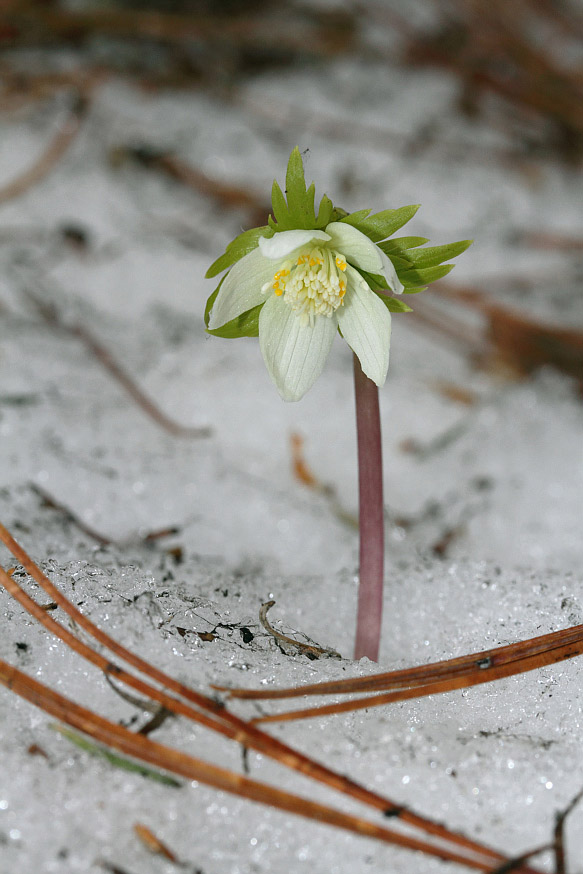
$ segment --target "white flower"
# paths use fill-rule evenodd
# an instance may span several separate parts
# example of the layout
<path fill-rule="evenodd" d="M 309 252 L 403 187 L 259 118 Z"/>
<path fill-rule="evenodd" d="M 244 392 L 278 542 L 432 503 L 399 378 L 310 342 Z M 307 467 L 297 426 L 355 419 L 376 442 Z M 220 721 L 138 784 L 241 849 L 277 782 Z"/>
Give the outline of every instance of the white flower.
<path fill-rule="evenodd" d="M 299 229 L 277 232 L 270 238 L 260 237 L 258 247 L 236 262 L 224 279 L 212 309 L 209 326 L 212 331 L 264 302 L 259 318 L 259 335 L 260 347 L 269 373 L 284 400 L 299 400 L 313 384 L 322 371 L 337 329 L 358 357 L 365 374 L 379 386 L 384 384 L 388 368 L 391 321 L 390 311 L 369 286 L 355 267 L 370 273 L 383 275 L 392 291 L 399 293 L 404 289 L 388 256 L 366 236 L 351 225 L 333 221 L 324 231 Z"/>

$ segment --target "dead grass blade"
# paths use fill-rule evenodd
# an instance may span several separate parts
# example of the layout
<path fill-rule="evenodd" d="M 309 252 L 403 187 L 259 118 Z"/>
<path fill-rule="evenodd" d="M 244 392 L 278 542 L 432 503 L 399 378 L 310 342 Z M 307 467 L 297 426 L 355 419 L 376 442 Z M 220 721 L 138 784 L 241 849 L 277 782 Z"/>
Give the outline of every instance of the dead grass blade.
<path fill-rule="evenodd" d="M 21 589 L 12 576 L 0 570 L 0 582 L 37 620 L 74 650 L 106 673 L 160 704 L 169 712 L 185 716 L 245 746 L 268 755 L 282 764 L 378 810 L 384 814 L 414 826 L 473 855 L 499 862 L 505 861 L 503 855 L 465 836 L 450 831 L 443 826 L 402 807 L 388 798 L 372 791 L 322 765 L 274 738 L 229 712 L 222 704 L 187 687 L 157 669 L 115 641 L 83 615 L 48 579 L 0 523 L 0 539 L 47 594 L 85 631 L 101 644 L 140 672 L 180 697 L 176 698 L 138 678 L 89 647 L 53 619 Z M 534 874 L 530 869 L 524 869 L 523 874 Z"/>

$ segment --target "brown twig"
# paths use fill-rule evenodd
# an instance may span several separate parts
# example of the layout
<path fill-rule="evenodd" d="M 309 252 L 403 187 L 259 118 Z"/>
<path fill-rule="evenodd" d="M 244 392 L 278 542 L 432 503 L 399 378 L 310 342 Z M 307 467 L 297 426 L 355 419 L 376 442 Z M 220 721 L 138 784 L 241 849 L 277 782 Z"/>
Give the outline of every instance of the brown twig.
<path fill-rule="evenodd" d="M 65 520 L 73 525 L 90 538 L 104 546 L 110 545 L 115 543 L 119 546 L 123 546 L 129 541 L 134 539 L 130 537 L 121 541 L 116 541 L 102 534 L 87 524 L 68 506 L 56 499 L 56 497 L 34 482 L 29 482 L 29 488 L 40 497 L 44 505 L 62 515 Z M 159 540 L 179 533 L 180 529 L 176 526 L 170 526 L 162 529 L 152 531 L 135 539 L 147 544 L 152 544 Z"/>
<path fill-rule="evenodd" d="M 405 687 L 380 695 L 374 695 L 336 704 L 274 714 L 257 718 L 253 721 L 259 723 L 295 720 L 350 712 L 451 691 L 468 688 L 544 667 L 583 654 L 583 626 L 577 626 L 566 630 L 516 644 L 514 654 L 522 649 L 523 655 L 510 657 L 507 646 L 473 656 L 471 663 L 464 668 L 459 664 L 451 666 L 458 660 L 425 666 L 421 668 L 364 678 L 361 683 L 366 690 Z M 276 694 L 270 695 L 268 690 L 256 690 L 259 694 L 247 694 L 250 690 L 235 690 L 233 697 L 264 698 L 274 697 L 281 698 L 302 696 L 306 694 L 332 694 L 330 687 L 335 686 L 334 692 L 354 692 L 357 681 L 347 680 L 334 684 L 321 684 L 319 693 L 313 685 L 307 693 L 303 688 L 271 690 Z M 408 681 L 403 678 L 408 672 L 412 676 Z M 329 687 L 325 693 L 321 690 L 325 685 Z"/>
<path fill-rule="evenodd" d="M 157 406 L 142 390 L 121 366 L 107 348 L 94 336 L 90 330 L 80 323 L 68 324 L 62 320 L 55 306 L 41 299 L 27 287 L 23 292 L 47 323 L 56 327 L 81 341 L 97 360 L 120 385 L 145 414 L 167 432 L 177 437 L 196 438 L 205 438 L 211 436 L 213 430 L 207 426 L 203 427 L 192 427 L 183 425 L 166 416 Z"/>
<path fill-rule="evenodd" d="M 571 814 L 575 807 L 580 803 L 583 798 L 583 790 L 580 790 L 563 811 L 557 815 L 554 832 L 554 840 L 553 847 L 555 854 L 555 874 L 567 874 L 566 867 L 566 860 L 564 832 L 567 817 Z"/>
<path fill-rule="evenodd" d="M 231 697 L 257 700 L 290 698 L 304 696 L 374 692 L 382 690 L 401 690 L 394 693 L 410 699 L 412 689 L 426 689 L 434 684 L 452 683 L 451 688 L 464 688 L 463 683 L 471 686 L 556 663 L 583 653 L 583 624 L 500 647 L 424 665 L 362 677 L 313 684 L 290 688 L 266 688 L 259 690 L 214 687 L 224 691 L 228 691 Z M 449 691 L 446 689 L 437 689 L 434 691 Z M 423 694 L 434 694 L 426 690 Z M 375 700 L 369 697 L 368 702 Z"/>
<path fill-rule="evenodd" d="M 273 599 L 262 604 L 259 613 L 259 618 L 260 622 L 267 632 L 277 641 L 284 644 L 293 646 L 314 659 L 323 656 L 341 658 L 340 654 L 333 650 L 301 642 L 282 633 L 273 628 L 267 618 L 267 613 L 276 603 Z"/>
<path fill-rule="evenodd" d="M 553 849 L 553 844 L 546 844 L 515 857 L 492 869 L 488 874 L 511 874 L 520 870 L 522 866 L 529 861 L 542 853 Z M 558 869 L 554 874 L 559 874 Z"/>
<path fill-rule="evenodd" d="M 99 362 L 122 387 L 147 416 L 169 433 L 177 437 L 203 438 L 211 436 L 212 431 L 208 426 L 200 427 L 191 427 L 180 424 L 166 416 L 138 386 L 116 360 L 108 349 L 84 326 L 79 323 L 70 327 L 70 332 L 81 340 Z"/>
<path fill-rule="evenodd" d="M 159 855 L 176 864 L 180 864 L 177 856 L 154 834 L 152 830 L 142 823 L 134 823 L 133 829 L 136 835 L 139 839 L 150 852 Z"/>
<path fill-rule="evenodd" d="M 9 183 L 0 188 L 0 204 L 19 197 L 47 176 L 58 163 L 73 142 L 80 130 L 89 108 L 89 95 L 80 91 L 75 99 L 66 122 L 62 124 L 45 151 L 30 168 Z"/>
<path fill-rule="evenodd" d="M 69 522 L 73 523 L 81 532 L 102 545 L 109 545 L 112 543 L 111 539 L 103 535 L 88 525 L 80 518 L 74 514 L 70 508 L 59 502 L 55 498 L 36 483 L 29 483 L 30 489 L 38 495 L 42 500 L 45 506 L 55 510 L 59 513 Z"/>
<path fill-rule="evenodd" d="M 439 281 L 434 287 L 434 292 L 445 299 L 454 300 L 482 313 L 487 321 L 484 337 L 490 351 L 486 353 L 477 345 L 475 351 L 477 357 L 505 365 L 517 374 L 524 376 L 545 365 L 550 365 L 572 377 L 583 380 L 583 331 L 550 324 L 524 315 L 494 301 L 479 288 L 468 286 L 461 287 Z"/>
<path fill-rule="evenodd" d="M 336 489 L 333 485 L 319 480 L 311 470 L 306 461 L 303 453 L 304 439 L 298 432 L 291 432 L 290 437 L 290 445 L 292 460 L 292 471 L 294 478 L 304 486 L 320 494 L 327 500 L 331 510 L 338 520 L 350 528 L 358 530 L 359 524 L 358 517 L 344 508 L 338 498 Z"/>
<path fill-rule="evenodd" d="M 300 772 L 391 816 L 424 830 L 429 834 L 452 843 L 466 851 L 502 862 L 505 858 L 500 854 L 396 804 L 386 797 L 366 789 L 348 778 L 321 765 L 237 717 L 217 702 L 185 686 L 157 669 L 115 641 L 95 625 L 64 597 L 16 542 L 4 527 L 0 524 L 0 539 L 35 580 L 79 626 L 105 647 L 157 683 L 186 699 L 187 704 L 139 679 L 94 651 L 43 612 L 9 575 L 0 570 L 0 582 L 38 621 L 78 653 L 101 669 L 137 691 L 160 703 L 171 712 L 185 716 L 251 748 L 263 753 Z M 533 874 L 526 868 L 523 874 Z"/>
<path fill-rule="evenodd" d="M 168 152 L 160 151 L 148 146 L 120 146 L 112 149 L 110 153 L 110 160 L 116 165 L 124 161 L 130 160 L 144 167 L 157 170 L 202 195 L 216 201 L 220 206 L 230 209 L 245 209 L 249 214 L 249 220 L 251 225 L 264 225 L 272 206 L 264 202 L 263 198 L 249 189 L 240 186 L 227 184 L 213 178 L 202 172 L 192 165 Z"/>
<path fill-rule="evenodd" d="M 203 761 L 137 734 L 98 715 L 50 689 L 0 659 L 0 683 L 39 708 L 98 742 L 159 769 L 286 812 L 340 828 L 352 833 L 376 839 L 384 843 L 414 850 L 444 861 L 453 861 L 478 871 L 487 871 L 489 863 L 483 859 L 469 858 L 460 854 L 393 831 L 363 819 L 259 782 Z"/>

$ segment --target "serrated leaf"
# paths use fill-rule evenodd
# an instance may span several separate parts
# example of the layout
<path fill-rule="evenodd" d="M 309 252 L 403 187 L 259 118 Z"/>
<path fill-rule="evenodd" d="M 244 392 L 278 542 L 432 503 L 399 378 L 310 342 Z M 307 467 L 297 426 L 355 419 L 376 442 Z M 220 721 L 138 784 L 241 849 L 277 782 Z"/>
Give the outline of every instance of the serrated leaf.
<path fill-rule="evenodd" d="M 423 237 L 409 236 L 392 238 L 381 243 L 379 243 L 379 247 L 387 254 L 391 254 L 394 252 L 401 254 L 406 254 L 405 250 L 421 246 L 428 242 L 428 239 Z"/>
<path fill-rule="evenodd" d="M 340 220 L 355 227 L 367 236 L 374 242 L 378 242 L 390 236 L 409 221 L 419 209 L 419 205 L 411 205 L 395 209 L 386 210 L 367 217 L 362 217 L 362 212 L 351 214 Z"/>
<path fill-rule="evenodd" d="M 221 338 L 232 339 L 244 337 L 255 337 L 259 336 L 259 315 L 264 304 L 261 303 L 218 328 L 212 330 L 207 328 L 207 333 Z"/>
<path fill-rule="evenodd" d="M 386 305 L 390 312 L 400 313 L 409 312 L 413 312 L 412 308 L 405 303 L 401 299 L 392 297 L 378 292 L 377 295 L 383 302 Z"/>
<path fill-rule="evenodd" d="M 429 284 L 442 278 L 450 272 L 455 265 L 451 264 L 415 269 L 410 269 L 403 271 L 397 271 L 398 277 L 406 288 L 415 287 L 424 284 Z"/>
<path fill-rule="evenodd" d="M 206 273 L 206 278 L 212 278 L 231 266 L 247 254 L 257 247 L 259 238 L 263 236 L 268 237 L 273 236 L 273 232 L 268 225 L 247 230 L 234 239 L 227 247 L 224 254 L 219 257 L 209 268 Z"/>
<path fill-rule="evenodd" d="M 273 217 L 269 217 L 269 227 L 276 231 L 299 229 L 305 229 L 309 230 L 324 227 L 331 219 L 333 211 L 333 206 L 327 197 L 322 198 L 317 219 L 314 206 L 315 188 L 314 182 L 306 187 L 302 157 L 297 146 L 290 155 L 286 175 L 286 184 L 285 197 L 276 181 L 274 181 L 272 193 Z"/>
<path fill-rule="evenodd" d="M 456 257 L 466 250 L 471 244 L 472 240 L 461 241 L 434 247 L 429 247 L 406 253 L 406 257 L 414 264 L 416 268 L 426 268 L 438 265 L 450 260 Z"/>

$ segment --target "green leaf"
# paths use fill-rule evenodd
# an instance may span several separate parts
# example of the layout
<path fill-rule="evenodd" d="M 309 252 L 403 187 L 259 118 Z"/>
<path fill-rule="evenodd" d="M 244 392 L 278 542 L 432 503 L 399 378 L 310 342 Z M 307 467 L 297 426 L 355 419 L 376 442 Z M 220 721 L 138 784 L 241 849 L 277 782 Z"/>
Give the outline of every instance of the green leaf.
<path fill-rule="evenodd" d="M 349 214 L 345 214 L 339 221 L 343 221 L 356 227 L 359 223 L 363 221 L 370 215 L 371 209 L 364 209 Z"/>
<path fill-rule="evenodd" d="M 289 215 L 289 220 L 293 223 L 292 228 L 314 229 L 315 223 L 314 201 L 315 193 L 315 186 L 313 182 L 306 190 L 303 162 L 298 148 L 296 146 L 290 155 L 286 176 L 286 192 Z"/>
<path fill-rule="evenodd" d="M 373 274 L 356 267 L 354 267 L 373 291 L 391 291 L 384 276 L 380 274 Z"/>
<path fill-rule="evenodd" d="M 272 186 L 272 205 L 274 218 L 280 229 L 286 225 L 288 213 L 288 207 L 284 196 L 279 185 L 275 179 Z"/>
<path fill-rule="evenodd" d="M 323 229 L 331 222 L 334 211 L 333 202 L 325 195 L 322 196 L 317 216 L 315 220 L 315 225 L 316 229 Z"/>
<path fill-rule="evenodd" d="M 404 271 L 397 270 L 398 277 L 405 287 L 416 287 L 423 284 L 429 284 L 442 278 L 450 272 L 455 265 L 451 264 L 422 268 L 409 269 Z"/>
<path fill-rule="evenodd" d="M 409 251 L 404 255 L 418 268 L 426 268 L 438 265 L 444 262 L 456 257 L 466 250 L 472 244 L 472 240 L 461 241 L 439 246 L 423 248 L 413 251 Z"/>
<path fill-rule="evenodd" d="M 301 211 L 305 206 L 307 192 L 302 158 L 297 145 L 291 152 L 286 173 L 286 193 L 288 205 L 290 213 L 296 210 Z M 311 190 L 311 199 L 313 206 L 314 188 L 312 183 Z M 308 195 L 308 203 L 310 199 Z"/>
<path fill-rule="evenodd" d="M 257 337 L 259 334 L 259 314 L 264 304 L 262 303 L 249 310 L 218 328 L 212 330 L 207 328 L 207 333 L 219 337 L 229 339 L 244 337 Z"/>
<path fill-rule="evenodd" d="M 388 256 L 390 260 L 393 264 L 396 269 L 406 270 L 413 268 L 413 263 L 403 253 L 399 253 L 399 255 L 395 255 L 392 251 Z"/>
<path fill-rule="evenodd" d="M 392 254 L 393 252 L 397 252 L 402 255 L 406 255 L 405 250 L 423 245 L 428 242 L 428 239 L 423 237 L 408 236 L 406 237 L 392 238 L 381 243 L 379 243 L 379 247 L 387 254 Z"/>
<path fill-rule="evenodd" d="M 391 292 L 384 276 L 372 274 L 358 268 L 354 268 L 358 271 L 369 286 L 385 304 L 391 312 L 407 312 L 412 311 L 410 307 L 399 299 L 390 296 Z"/>
<path fill-rule="evenodd" d="M 362 217 L 362 212 L 350 214 L 340 221 L 350 224 L 366 235 L 374 242 L 378 242 L 392 235 L 410 220 L 419 209 L 419 205 L 412 205 L 394 209 L 386 210 L 367 217 Z"/>
<path fill-rule="evenodd" d="M 402 294 L 416 294 L 427 290 L 427 286 L 419 286 L 417 287 L 408 287 L 404 288 Z"/>
<path fill-rule="evenodd" d="M 258 244 L 259 238 L 263 236 L 268 238 L 273 236 L 273 230 L 267 225 L 247 230 L 235 238 L 227 247 L 224 254 L 219 257 L 209 268 L 206 273 L 206 278 L 212 278 L 231 266 L 247 254 L 256 248 Z"/>
<path fill-rule="evenodd" d="M 411 307 L 410 307 L 399 298 L 395 298 L 381 293 L 376 293 L 377 295 L 383 302 L 386 305 L 390 312 L 396 312 L 400 313 L 413 311 Z"/>
<path fill-rule="evenodd" d="M 314 183 L 306 187 L 303 163 L 298 147 L 295 147 L 290 156 L 286 173 L 286 190 L 284 195 L 278 183 L 274 181 L 272 191 L 272 198 L 273 216 L 268 219 L 269 227 L 274 231 L 281 231 L 297 229 L 313 229 L 325 227 L 330 221 L 334 210 L 332 203 L 325 195 L 321 200 L 317 218 L 314 209 L 315 187 Z"/>

